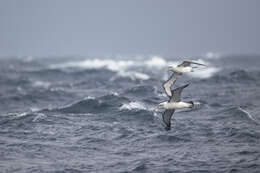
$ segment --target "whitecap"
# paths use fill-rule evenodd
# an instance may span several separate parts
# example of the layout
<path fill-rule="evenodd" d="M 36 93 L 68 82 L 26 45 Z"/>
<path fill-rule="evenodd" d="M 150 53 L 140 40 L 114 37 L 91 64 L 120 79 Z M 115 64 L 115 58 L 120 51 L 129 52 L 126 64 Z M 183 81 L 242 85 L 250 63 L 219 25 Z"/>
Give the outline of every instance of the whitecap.
<path fill-rule="evenodd" d="M 88 96 L 83 99 L 85 100 L 92 100 L 96 99 L 96 98 L 92 96 Z"/>
<path fill-rule="evenodd" d="M 50 65 L 51 70 L 52 69 L 61 68 L 79 68 L 92 69 L 96 69 L 105 68 L 112 71 L 124 71 L 131 68 L 132 67 L 138 67 L 155 68 L 153 67 L 159 68 L 163 68 L 167 65 L 167 61 L 163 58 L 159 56 L 153 56 L 148 59 L 149 60 L 144 60 L 143 56 L 138 58 L 132 58 L 135 60 L 126 60 L 112 59 L 114 58 L 108 59 L 99 59 L 97 58 L 84 60 L 82 61 L 75 61 L 67 62 L 59 64 L 54 64 Z"/>
<path fill-rule="evenodd" d="M 156 70 L 160 70 L 167 67 L 168 66 L 176 66 L 182 62 L 181 60 L 175 61 L 168 61 L 163 58 L 164 57 L 158 56 L 151 56 L 151 57 L 145 60 L 145 58 L 144 57 L 132 58 L 132 60 L 125 60 L 125 58 L 119 59 L 99 59 L 97 58 L 84 60 L 82 61 L 74 61 L 51 65 L 50 68 L 72 68 L 95 69 L 100 69 L 104 68 L 117 73 L 117 75 L 123 77 L 127 77 L 133 80 L 139 79 L 142 80 L 147 80 L 151 77 L 147 74 L 143 73 L 143 69 L 152 70 L 152 72 L 155 68 Z M 195 61 L 209 66 L 207 67 L 201 67 L 193 73 L 189 73 L 190 76 L 198 78 L 206 78 L 210 77 L 220 70 L 215 67 L 210 66 L 208 62 L 202 59 L 198 59 Z M 188 59 L 190 58 L 186 58 L 184 59 Z M 114 79 L 113 77 L 112 80 Z"/>
<path fill-rule="evenodd" d="M 150 76 L 144 73 L 137 72 L 131 71 L 120 71 L 119 73 L 118 71 L 118 76 L 124 77 L 128 77 L 133 80 L 139 79 L 142 80 L 147 80 L 151 77 Z"/>
<path fill-rule="evenodd" d="M 61 64 L 52 65 L 49 67 L 54 68 L 71 68 L 75 67 L 91 69 L 95 69 L 106 68 L 112 71 L 118 71 L 129 67 L 134 65 L 134 62 L 130 60 L 125 60 L 127 61 L 122 60 L 104 59 L 100 59 L 94 58 L 96 59 L 90 59 L 82 61 L 70 62 L 63 63 Z"/>
<path fill-rule="evenodd" d="M 30 110 L 32 112 L 36 112 L 42 110 L 40 108 L 36 107 L 31 107 Z"/>
<path fill-rule="evenodd" d="M 49 88 L 51 84 L 49 82 L 41 81 L 35 81 L 31 84 L 35 87 L 44 88 L 46 89 Z"/>
<path fill-rule="evenodd" d="M 148 67 L 152 67 L 152 68 L 154 67 L 161 68 L 166 66 L 167 65 L 167 61 L 161 57 L 159 56 L 154 56 L 149 59 L 150 60 L 145 61 L 143 65 L 147 66 Z"/>
<path fill-rule="evenodd" d="M 134 101 L 135 102 L 131 102 L 123 104 L 119 109 L 122 110 L 134 110 L 132 109 L 146 110 L 147 109 L 145 105 L 143 103 Z"/>
<path fill-rule="evenodd" d="M 14 116 L 16 118 L 24 117 L 28 115 L 28 113 L 26 112 L 22 112 L 24 113 L 10 113 L 7 115 L 11 115 Z"/>

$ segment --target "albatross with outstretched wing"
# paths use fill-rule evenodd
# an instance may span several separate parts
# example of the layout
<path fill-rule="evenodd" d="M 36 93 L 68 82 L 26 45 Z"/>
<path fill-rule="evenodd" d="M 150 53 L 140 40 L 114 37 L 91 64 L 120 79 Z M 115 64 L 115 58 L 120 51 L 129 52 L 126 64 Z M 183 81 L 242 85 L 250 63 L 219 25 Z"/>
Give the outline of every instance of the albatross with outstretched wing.
<path fill-rule="evenodd" d="M 194 102 L 182 102 L 181 100 L 181 96 L 182 90 L 188 86 L 190 84 L 186 84 L 186 85 L 180 87 L 173 90 L 171 90 L 172 95 L 169 99 L 168 102 L 163 102 L 158 105 L 157 105 L 156 109 L 165 109 L 165 110 L 162 115 L 162 117 L 163 121 L 166 126 L 165 128 L 166 130 L 170 130 L 171 126 L 171 118 L 176 109 L 187 108 L 192 108 L 194 104 L 192 103 Z"/>
<path fill-rule="evenodd" d="M 171 71 L 179 73 L 193 72 L 193 69 L 197 67 L 193 67 L 190 65 L 194 64 L 197 65 L 206 66 L 206 65 L 199 63 L 191 61 L 184 61 L 176 67 L 174 66 L 170 66 L 165 70 L 170 71 Z"/>

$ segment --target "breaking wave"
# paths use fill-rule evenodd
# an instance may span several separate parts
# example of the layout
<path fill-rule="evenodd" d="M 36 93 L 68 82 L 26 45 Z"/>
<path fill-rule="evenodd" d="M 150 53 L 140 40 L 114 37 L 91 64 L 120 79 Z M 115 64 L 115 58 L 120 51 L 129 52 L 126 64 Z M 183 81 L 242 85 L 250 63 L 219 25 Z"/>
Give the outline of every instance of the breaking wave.
<path fill-rule="evenodd" d="M 151 78 L 150 77 L 148 73 L 152 70 L 152 72 L 161 70 L 160 71 L 168 66 L 176 66 L 182 62 L 183 61 L 168 61 L 162 57 L 158 56 L 153 56 L 148 59 L 145 59 L 141 57 L 137 58 L 132 58 L 135 60 L 126 60 L 118 59 L 120 60 L 110 59 L 99 59 L 97 58 L 93 59 L 89 59 L 81 61 L 75 61 L 62 63 L 58 64 L 54 64 L 49 67 L 52 69 L 77 68 L 84 69 L 106 69 L 115 72 L 117 72 L 117 75 L 123 77 L 128 77 L 134 80 L 137 79 L 143 80 L 147 80 Z M 220 70 L 219 68 L 211 66 L 212 65 L 208 62 L 202 59 L 198 59 L 194 61 L 208 65 L 208 66 L 196 71 L 193 73 L 188 73 L 190 76 L 198 78 L 208 78 L 212 76 Z"/>
<path fill-rule="evenodd" d="M 127 98 L 120 96 L 116 94 L 111 94 L 107 95 L 98 97 L 88 97 L 84 99 L 68 105 L 66 106 L 51 110 L 46 110 L 49 111 L 54 112 L 73 113 L 100 113 L 108 111 L 112 111 L 119 108 L 125 102 L 129 102 L 129 100 Z"/>
<path fill-rule="evenodd" d="M 119 109 L 121 110 L 125 109 L 126 110 L 138 109 L 143 110 L 147 110 L 147 108 L 143 103 L 137 102 L 128 102 L 130 103 L 126 103 L 122 105 Z"/>

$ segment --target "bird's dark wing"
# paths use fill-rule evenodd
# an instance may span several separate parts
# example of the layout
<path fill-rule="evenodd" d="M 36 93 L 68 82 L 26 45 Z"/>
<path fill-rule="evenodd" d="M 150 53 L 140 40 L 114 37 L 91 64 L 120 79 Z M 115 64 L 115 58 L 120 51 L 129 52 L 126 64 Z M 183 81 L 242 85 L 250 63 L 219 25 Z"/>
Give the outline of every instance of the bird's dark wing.
<path fill-rule="evenodd" d="M 176 81 L 178 77 L 179 76 L 182 74 L 174 72 L 173 73 L 169 79 L 163 84 L 163 87 L 168 97 L 171 97 L 172 96 L 171 87 Z"/>
<path fill-rule="evenodd" d="M 189 64 L 194 64 L 203 66 L 207 66 L 204 64 L 198 63 L 196 62 L 188 61 L 186 61 L 191 63 Z"/>
<path fill-rule="evenodd" d="M 182 63 L 177 66 L 180 67 L 185 67 L 190 66 L 191 62 L 189 61 L 183 61 Z"/>
<path fill-rule="evenodd" d="M 182 90 L 188 86 L 190 85 L 188 84 L 185 85 L 180 87 L 179 87 L 173 90 L 171 90 L 172 95 L 170 99 L 170 102 L 180 102 L 181 100 L 181 96 Z"/>
<path fill-rule="evenodd" d="M 191 61 L 183 61 L 183 63 L 177 66 L 181 67 L 179 66 L 185 67 L 190 66 L 192 64 L 200 65 L 205 66 L 206 66 L 206 65 L 199 63 Z"/>
<path fill-rule="evenodd" d="M 171 118 L 172 116 L 175 111 L 175 109 L 168 109 L 164 111 L 162 115 L 163 122 L 165 123 L 167 129 L 168 127 L 168 130 L 171 126 Z"/>

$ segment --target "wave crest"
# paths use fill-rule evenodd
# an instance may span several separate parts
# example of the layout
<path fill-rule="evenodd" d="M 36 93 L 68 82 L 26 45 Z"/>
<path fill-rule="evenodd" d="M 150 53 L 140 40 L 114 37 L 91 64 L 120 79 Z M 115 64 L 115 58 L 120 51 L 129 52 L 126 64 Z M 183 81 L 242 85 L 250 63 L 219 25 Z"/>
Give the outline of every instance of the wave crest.
<path fill-rule="evenodd" d="M 112 94 L 108 95 L 107 95 L 96 98 L 94 97 L 88 97 L 84 99 L 66 106 L 56 109 L 49 111 L 54 111 L 66 113 L 98 113 L 105 112 L 110 110 L 111 111 L 114 109 L 116 109 L 121 106 L 122 106 L 122 103 L 125 102 L 130 101 L 126 98 L 118 95 Z"/>
<path fill-rule="evenodd" d="M 113 58 L 109 59 L 99 59 L 97 58 L 93 59 L 89 59 L 81 61 L 72 61 L 59 64 L 54 64 L 50 66 L 51 69 L 55 69 L 74 68 L 79 69 L 77 68 L 86 69 L 106 69 L 115 72 L 117 72 L 117 75 L 123 77 L 128 77 L 134 80 L 137 79 L 143 80 L 147 80 L 151 77 L 146 73 L 143 71 L 152 72 L 156 70 L 160 70 L 160 71 L 170 65 L 176 66 L 182 62 L 182 61 L 179 60 L 175 61 L 168 61 L 162 57 L 158 56 L 151 56 L 150 58 L 146 59 L 143 57 L 132 58 L 132 60 L 117 59 Z M 203 69 L 197 70 L 193 73 L 189 73 L 187 74 L 197 78 L 206 78 L 210 77 L 220 70 L 215 67 L 207 66 L 209 67 L 204 67 Z M 197 62 L 209 65 L 210 64 L 206 61 L 201 59 L 196 59 Z"/>
<path fill-rule="evenodd" d="M 130 103 L 126 103 L 122 105 L 119 109 L 121 110 L 125 109 L 123 110 L 131 110 L 135 109 L 146 110 L 147 109 L 145 105 L 143 103 L 139 102 L 128 102 Z"/>

